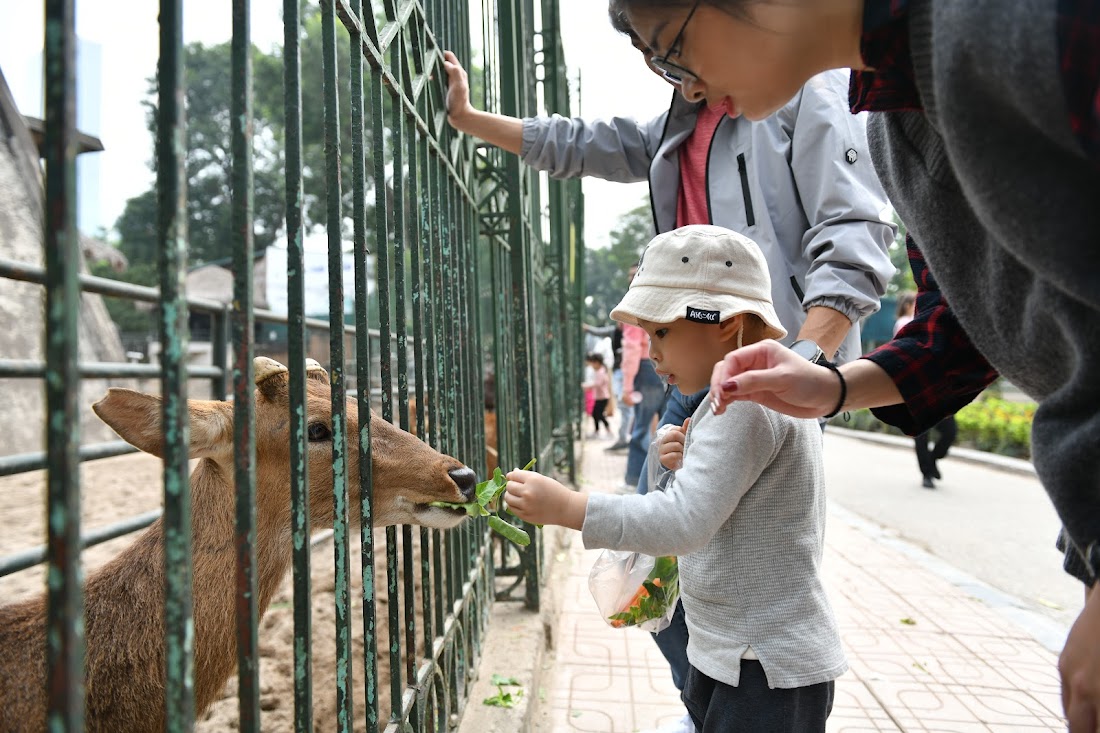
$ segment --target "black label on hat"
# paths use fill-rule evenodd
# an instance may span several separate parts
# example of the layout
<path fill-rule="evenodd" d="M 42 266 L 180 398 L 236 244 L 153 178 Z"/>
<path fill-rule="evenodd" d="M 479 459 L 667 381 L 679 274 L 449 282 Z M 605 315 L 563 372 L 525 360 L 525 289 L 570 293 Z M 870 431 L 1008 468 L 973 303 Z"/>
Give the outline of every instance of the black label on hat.
<path fill-rule="evenodd" d="M 702 323 L 719 323 L 720 311 L 716 311 L 704 310 L 687 306 L 687 312 L 686 319 L 692 321 Z"/>

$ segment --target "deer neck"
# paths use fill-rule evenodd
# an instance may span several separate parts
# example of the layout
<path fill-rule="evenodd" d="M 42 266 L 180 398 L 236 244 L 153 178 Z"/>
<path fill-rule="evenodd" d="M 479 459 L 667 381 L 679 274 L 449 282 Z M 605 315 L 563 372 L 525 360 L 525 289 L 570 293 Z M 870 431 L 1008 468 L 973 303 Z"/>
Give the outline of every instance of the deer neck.
<path fill-rule="evenodd" d="M 89 731 L 151 730 L 163 728 L 164 692 L 164 604 L 163 525 L 160 519 L 121 554 L 89 578 L 85 593 L 88 673 L 87 692 Z M 201 712 L 220 696 L 226 682 L 237 668 L 235 498 L 232 479 L 214 461 L 203 459 L 191 475 L 193 580 L 192 585 L 194 641 L 194 692 L 196 713 Z M 290 563 L 289 543 L 279 543 L 278 520 L 257 501 L 256 555 L 259 616 L 265 612 Z M 289 506 L 284 513 L 289 524 Z"/>
<path fill-rule="evenodd" d="M 192 476 L 193 596 L 195 639 L 195 672 L 196 710 L 201 710 L 218 695 L 227 678 L 236 670 L 236 583 L 237 571 L 236 528 L 236 494 L 233 488 L 233 477 L 212 461 L 204 460 L 196 468 Z M 289 507 L 270 507 L 258 499 L 256 503 L 255 548 L 259 617 L 264 614 L 288 569 L 291 559 L 290 542 L 281 542 L 284 524 L 289 531 Z"/>

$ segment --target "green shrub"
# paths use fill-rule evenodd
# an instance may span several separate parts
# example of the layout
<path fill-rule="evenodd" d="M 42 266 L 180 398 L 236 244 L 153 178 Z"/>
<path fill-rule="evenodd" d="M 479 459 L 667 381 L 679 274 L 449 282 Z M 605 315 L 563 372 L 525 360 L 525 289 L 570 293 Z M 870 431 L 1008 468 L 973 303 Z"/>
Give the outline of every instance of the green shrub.
<path fill-rule="evenodd" d="M 1008 401 L 988 392 L 956 413 L 958 431 L 957 445 L 1018 458 L 1030 458 L 1030 441 L 1031 425 L 1036 407 L 1036 403 Z M 831 420 L 831 424 L 852 429 L 901 435 L 901 431 L 880 421 L 867 409 L 851 411 L 847 422 L 841 414 Z"/>

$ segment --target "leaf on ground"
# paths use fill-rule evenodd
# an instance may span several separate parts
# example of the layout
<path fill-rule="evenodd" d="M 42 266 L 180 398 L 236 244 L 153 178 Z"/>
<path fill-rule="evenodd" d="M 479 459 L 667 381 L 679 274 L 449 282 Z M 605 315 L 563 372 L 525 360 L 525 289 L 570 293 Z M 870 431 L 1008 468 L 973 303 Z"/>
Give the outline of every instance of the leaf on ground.
<path fill-rule="evenodd" d="M 912 626 L 918 624 L 915 620 L 910 617 L 906 617 L 899 620 L 901 624 Z"/>
<path fill-rule="evenodd" d="M 483 705 L 509 708 L 514 707 L 517 702 L 510 693 L 497 693 L 499 694 L 483 699 Z"/>
<path fill-rule="evenodd" d="M 491 676 L 490 683 L 495 686 L 501 686 L 505 685 L 510 686 L 521 686 L 522 683 L 514 677 L 506 677 L 495 673 Z"/>

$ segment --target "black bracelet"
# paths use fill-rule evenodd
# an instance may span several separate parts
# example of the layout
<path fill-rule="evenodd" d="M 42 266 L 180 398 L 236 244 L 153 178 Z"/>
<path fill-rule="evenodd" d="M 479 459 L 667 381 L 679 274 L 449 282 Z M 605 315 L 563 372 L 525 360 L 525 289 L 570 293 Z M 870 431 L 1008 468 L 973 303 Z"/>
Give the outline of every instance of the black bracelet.
<path fill-rule="evenodd" d="M 847 392 L 846 382 L 837 365 L 830 361 L 824 360 L 819 364 L 827 368 L 837 375 L 840 382 L 840 398 L 834 410 L 830 413 L 823 416 L 825 419 L 829 419 L 840 413 L 846 400 Z"/>

